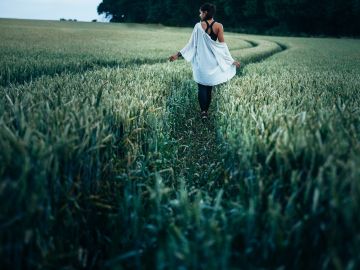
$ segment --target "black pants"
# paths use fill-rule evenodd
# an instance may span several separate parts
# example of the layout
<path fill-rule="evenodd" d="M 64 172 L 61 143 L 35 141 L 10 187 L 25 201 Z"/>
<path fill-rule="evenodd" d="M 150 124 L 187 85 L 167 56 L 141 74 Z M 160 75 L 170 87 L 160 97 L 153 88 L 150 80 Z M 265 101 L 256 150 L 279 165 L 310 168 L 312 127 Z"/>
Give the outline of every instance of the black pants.
<path fill-rule="evenodd" d="M 211 98 L 212 86 L 207 86 L 200 84 L 198 84 L 198 100 L 200 105 L 201 111 L 207 111 L 209 107 L 211 102 Z"/>

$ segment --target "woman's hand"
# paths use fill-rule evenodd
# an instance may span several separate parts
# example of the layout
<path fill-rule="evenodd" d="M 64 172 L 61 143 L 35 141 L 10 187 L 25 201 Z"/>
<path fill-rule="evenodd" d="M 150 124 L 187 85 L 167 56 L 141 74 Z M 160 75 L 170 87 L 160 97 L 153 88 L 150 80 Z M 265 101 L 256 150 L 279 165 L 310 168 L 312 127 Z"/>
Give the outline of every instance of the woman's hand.
<path fill-rule="evenodd" d="M 176 54 L 175 54 L 171 56 L 167 59 L 172 62 L 173 61 L 177 60 L 178 59 L 178 55 Z"/>
<path fill-rule="evenodd" d="M 234 60 L 233 65 L 235 65 L 237 69 L 238 68 L 240 67 L 240 62 L 236 61 L 235 62 Z"/>

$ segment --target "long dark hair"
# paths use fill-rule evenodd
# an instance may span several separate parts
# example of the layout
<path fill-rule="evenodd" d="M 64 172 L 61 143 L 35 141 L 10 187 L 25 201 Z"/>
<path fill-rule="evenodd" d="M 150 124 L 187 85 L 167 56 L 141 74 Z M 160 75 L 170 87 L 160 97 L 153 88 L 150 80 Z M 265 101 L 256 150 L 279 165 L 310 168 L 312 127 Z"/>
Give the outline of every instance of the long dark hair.
<path fill-rule="evenodd" d="M 204 12 L 206 11 L 207 13 L 206 18 L 205 16 L 204 20 L 209 20 L 213 18 L 216 12 L 216 6 L 214 4 L 208 3 L 204 3 L 200 8 L 201 11 Z"/>

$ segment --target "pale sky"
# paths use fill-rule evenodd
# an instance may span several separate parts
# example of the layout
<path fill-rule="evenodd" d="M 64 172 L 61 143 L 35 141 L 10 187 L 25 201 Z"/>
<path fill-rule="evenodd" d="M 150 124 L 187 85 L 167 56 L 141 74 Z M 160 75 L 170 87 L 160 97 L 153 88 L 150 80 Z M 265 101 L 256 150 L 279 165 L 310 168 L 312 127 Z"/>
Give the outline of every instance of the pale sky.
<path fill-rule="evenodd" d="M 15 18 L 34 19 L 55 20 L 59 20 L 60 18 L 71 19 L 76 19 L 79 21 L 90 21 L 94 19 L 101 21 L 103 21 L 103 16 L 99 16 L 97 13 L 97 7 L 103 0 L 0 0 L 0 18 Z"/>

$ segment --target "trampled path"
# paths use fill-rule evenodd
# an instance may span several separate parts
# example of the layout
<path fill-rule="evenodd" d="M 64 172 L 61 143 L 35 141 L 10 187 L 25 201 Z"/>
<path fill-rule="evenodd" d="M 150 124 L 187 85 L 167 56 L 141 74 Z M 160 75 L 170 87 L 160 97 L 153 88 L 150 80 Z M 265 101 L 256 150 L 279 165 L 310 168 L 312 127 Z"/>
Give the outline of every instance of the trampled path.
<path fill-rule="evenodd" d="M 217 134 L 216 118 L 217 108 L 217 91 L 222 89 L 218 87 L 214 88 L 212 94 L 212 100 L 209 111 L 209 118 L 204 121 L 200 118 L 200 110 L 197 97 L 197 88 L 195 83 L 189 82 L 184 82 L 180 88 L 175 91 L 181 91 L 181 100 L 172 100 L 169 102 L 176 102 L 176 109 L 172 109 L 172 120 L 171 135 L 177 142 L 177 151 L 178 163 L 175 168 L 175 175 L 179 178 L 183 177 L 190 195 L 195 194 L 197 190 L 204 189 L 208 192 L 214 191 L 215 192 L 222 186 L 225 170 L 223 164 L 222 147 Z M 244 64 L 260 61 L 274 54 L 282 51 L 287 48 L 279 44 L 273 42 L 261 40 L 249 41 L 254 47 L 240 50 L 231 51 L 234 58 L 239 59 Z M 243 65 L 238 71 L 236 76 L 241 76 Z M 172 107 L 170 103 L 168 107 Z"/>

